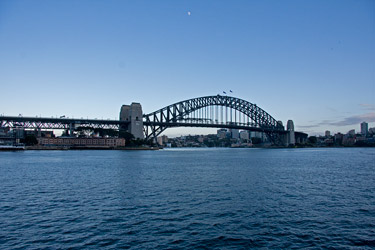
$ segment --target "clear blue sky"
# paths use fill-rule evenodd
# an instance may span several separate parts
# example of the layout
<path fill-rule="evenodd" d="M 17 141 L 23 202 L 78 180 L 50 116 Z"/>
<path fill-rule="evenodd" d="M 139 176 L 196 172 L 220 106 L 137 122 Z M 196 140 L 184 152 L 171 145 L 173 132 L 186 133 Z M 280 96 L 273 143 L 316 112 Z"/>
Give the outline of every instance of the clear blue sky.
<path fill-rule="evenodd" d="M 368 121 L 370 127 L 375 127 L 375 1 L 371 0 L 251 1 L 92 1 L 38 1 L 2 0 L 0 6 L 0 115 L 53 116 L 117 118 L 121 104 L 141 102 L 145 114 L 179 101 L 195 97 L 218 94 L 231 89 L 235 96 L 257 104 L 278 120 L 294 119 L 296 129 L 311 134 L 322 133 L 327 129 L 333 132 L 347 132 L 351 127 L 359 131 L 359 122 Z M 191 130 L 173 129 L 170 133 L 182 134 Z"/>

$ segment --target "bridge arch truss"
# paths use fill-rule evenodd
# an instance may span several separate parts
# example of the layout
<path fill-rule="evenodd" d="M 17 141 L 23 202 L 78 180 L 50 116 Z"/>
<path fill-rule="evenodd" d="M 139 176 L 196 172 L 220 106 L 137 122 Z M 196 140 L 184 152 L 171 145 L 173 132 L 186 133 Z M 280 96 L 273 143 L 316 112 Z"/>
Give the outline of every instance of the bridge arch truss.
<path fill-rule="evenodd" d="M 275 141 L 275 135 L 279 135 L 285 133 L 283 125 L 262 109 L 255 104 L 249 102 L 241 99 L 229 96 L 215 95 L 217 96 L 208 96 L 191 99 L 175 103 L 149 114 L 143 115 L 144 132 L 147 139 L 155 138 L 168 128 L 173 127 L 201 127 L 224 128 L 229 128 L 263 132 L 270 136 L 272 141 Z"/>

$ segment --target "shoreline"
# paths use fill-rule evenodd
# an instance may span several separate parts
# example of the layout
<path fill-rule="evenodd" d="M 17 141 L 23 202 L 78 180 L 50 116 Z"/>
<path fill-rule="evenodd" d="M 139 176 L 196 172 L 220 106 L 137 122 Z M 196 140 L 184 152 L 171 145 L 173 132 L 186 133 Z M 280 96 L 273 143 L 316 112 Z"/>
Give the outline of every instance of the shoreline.
<path fill-rule="evenodd" d="M 70 147 L 52 146 L 47 146 L 49 147 L 43 146 L 27 146 L 26 145 L 25 150 L 158 150 L 161 148 L 155 147 L 108 147 L 104 146 L 102 147 L 98 146 L 92 147 L 86 147 L 74 146 Z"/>
<path fill-rule="evenodd" d="M 125 150 L 129 151 L 146 150 L 157 150 L 166 149 L 201 148 L 221 148 L 242 149 L 247 148 L 252 149 L 250 148 L 265 149 L 292 149 L 315 148 L 374 148 L 375 146 L 305 146 L 283 147 L 272 146 L 260 147 L 220 147 L 172 147 L 168 148 L 162 147 L 148 147 L 144 146 L 138 147 L 120 147 L 98 146 L 26 146 L 22 148 L 0 148 L 0 152 L 11 151 L 15 151 L 34 150 L 39 151 L 43 150 L 47 151 L 56 150 Z"/>

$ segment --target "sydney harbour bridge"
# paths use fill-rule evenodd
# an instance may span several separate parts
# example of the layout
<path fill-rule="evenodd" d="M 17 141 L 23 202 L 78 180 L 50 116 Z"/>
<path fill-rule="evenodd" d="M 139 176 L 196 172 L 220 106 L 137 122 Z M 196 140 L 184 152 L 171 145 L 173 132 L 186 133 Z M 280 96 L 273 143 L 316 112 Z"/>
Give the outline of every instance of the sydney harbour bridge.
<path fill-rule="evenodd" d="M 245 100 L 230 96 L 216 95 L 189 99 L 172 104 L 148 114 L 143 114 L 141 105 L 137 102 L 130 105 L 122 105 L 119 120 L 87 119 L 78 119 L 62 117 L 58 118 L 34 117 L 10 116 L 0 116 L 0 127 L 35 129 L 63 129 L 72 132 L 80 127 L 84 127 L 121 130 L 127 131 L 133 134 L 135 138 L 148 139 L 146 140 L 154 139 L 167 129 L 174 127 L 197 127 L 238 129 L 242 130 L 262 132 L 267 135 L 272 142 L 276 144 L 286 144 L 292 128 L 285 129 L 281 122 L 277 120 L 264 110 L 258 106 Z"/>

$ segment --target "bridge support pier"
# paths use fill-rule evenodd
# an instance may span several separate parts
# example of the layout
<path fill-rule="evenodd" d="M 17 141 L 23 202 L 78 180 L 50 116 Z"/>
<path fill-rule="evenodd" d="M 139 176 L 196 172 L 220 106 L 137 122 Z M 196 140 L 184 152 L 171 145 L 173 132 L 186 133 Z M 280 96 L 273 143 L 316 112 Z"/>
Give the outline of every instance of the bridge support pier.
<path fill-rule="evenodd" d="M 287 146 L 294 146 L 295 144 L 295 139 L 294 124 L 292 120 L 288 120 L 287 125 L 287 132 L 288 130 L 287 138 Z"/>
<path fill-rule="evenodd" d="M 143 116 L 142 107 L 140 103 L 134 103 L 134 102 L 130 105 L 122 105 L 120 112 L 120 121 L 129 121 L 130 123 L 127 128 L 122 127 L 120 130 L 125 130 L 130 133 L 137 139 L 144 139 L 143 124 Z"/>
<path fill-rule="evenodd" d="M 73 136 L 75 128 L 75 124 L 71 123 L 70 122 L 69 129 L 69 135 L 72 136 Z"/>

